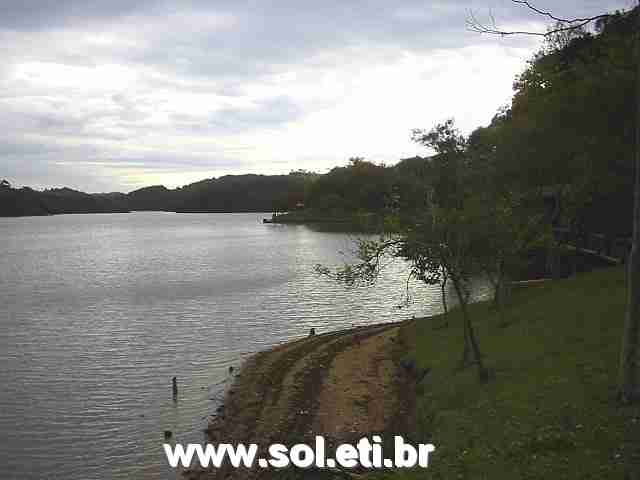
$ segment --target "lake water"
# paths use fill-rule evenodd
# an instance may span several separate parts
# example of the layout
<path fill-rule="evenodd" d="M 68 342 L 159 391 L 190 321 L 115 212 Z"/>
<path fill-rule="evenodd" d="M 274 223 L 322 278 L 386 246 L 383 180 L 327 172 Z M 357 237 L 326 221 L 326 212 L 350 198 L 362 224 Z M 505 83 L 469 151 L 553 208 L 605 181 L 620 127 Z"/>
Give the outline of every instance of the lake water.
<path fill-rule="evenodd" d="M 390 267 L 374 288 L 347 288 L 313 273 L 315 263 L 338 265 L 352 251 L 353 235 L 317 231 L 305 226 L 263 225 L 259 214 L 181 214 L 144 212 L 131 214 L 77 215 L 0 219 L 0 479 L 173 479 L 177 475 L 167 464 L 162 448 L 164 430 L 173 430 L 177 442 L 202 441 L 207 415 L 214 412 L 224 388 L 229 366 L 238 366 L 247 354 L 308 333 L 310 326 L 321 332 L 357 325 L 398 320 L 440 312 L 438 287 L 413 286 L 414 303 L 399 310 L 405 291 L 402 265 Z M 181 394 L 177 402 L 172 399 L 171 378 L 177 375 Z"/>

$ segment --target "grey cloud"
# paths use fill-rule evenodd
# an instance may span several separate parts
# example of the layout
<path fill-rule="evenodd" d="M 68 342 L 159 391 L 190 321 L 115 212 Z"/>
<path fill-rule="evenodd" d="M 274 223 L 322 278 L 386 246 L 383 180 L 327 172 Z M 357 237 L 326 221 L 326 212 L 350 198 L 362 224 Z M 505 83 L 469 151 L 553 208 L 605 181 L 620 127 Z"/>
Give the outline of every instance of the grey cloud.
<path fill-rule="evenodd" d="M 211 116 L 207 123 L 217 129 L 221 129 L 225 131 L 244 131 L 256 128 L 270 127 L 275 128 L 284 123 L 294 121 L 303 116 L 304 112 L 302 108 L 289 98 L 280 96 L 257 104 L 254 108 L 238 109 L 233 109 L 229 108 L 220 110 Z"/>
<path fill-rule="evenodd" d="M 157 4 L 156 0 L 148 1 L 114 0 L 105 1 L 101 0 L 5 0 L 0 5 L 0 27 L 14 30 L 40 30 L 67 26 L 75 22 L 83 22 L 117 18 Z"/>
<path fill-rule="evenodd" d="M 22 139 L 19 141 L 10 137 L 0 138 L 0 156 L 5 162 L 7 158 L 15 158 L 19 159 L 24 156 L 35 156 L 47 154 L 56 154 L 61 153 L 65 150 L 58 145 L 52 144 L 46 142 L 26 139 Z"/>
<path fill-rule="evenodd" d="M 435 49 L 456 48 L 495 40 L 466 30 L 465 22 L 471 10 L 480 18 L 489 21 L 489 14 L 493 15 L 500 25 L 508 26 L 518 22 L 539 22 L 541 30 L 546 20 L 507 0 L 454 0 L 389 2 L 385 0 L 348 2 L 332 0 L 321 2 L 222 2 L 192 1 L 194 26 L 186 24 L 168 11 L 153 17 L 153 28 L 146 31 L 151 41 L 147 48 L 134 48 L 128 52 L 122 52 L 129 61 L 167 71 L 188 78 L 213 80 L 220 89 L 233 89 L 247 79 L 269 75 L 291 66 L 310 62 L 323 53 L 333 52 L 324 62 L 330 67 L 338 68 L 359 58 L 344 59 L 340 56 L 351 49 L 367 52 L 367 57 L 372 60 L 397 57 L 400 51 L 428 52 Z M 574 0 L 563 2 L 544 0 L 535 4 L 565 16 L 587 15 L 622 7 L 632 0 Z M 233 20 L 230 26 L 217 28 L 198 28 L 197 19 L 216 14 Z M 508 45 L 515 46 L 529 44 L 530 38 L 511 38 Z M 127 21 L 134 24 L 143 22 L 143 17 L 132 16 Z"/>
<path fill-rule="evenodd" d="M 208 155 L 163 155 L 156 152 L 140 158 L 125 145 L 152 135 L 215 137 L 271 129 L 299 120 L 319 107 L 318 101 L 275 91 L 253 100 L 253 106 L 236 106 L 233 100 L 245 98 L 250 85 L 278 85 L 277 75 L 294 70 L 310 84 L 322 73 L 335 72 L 348 95 L 350 76 L 366 65 L 393 62 L 405 52 L 425 54 L 438 50 L 501 41 L 464 30 L 469 9 L 486 19 L 490 10 L 499 24 L 507 26 L 527 21 L 545 22 L 508 0 L 313 1 L 303 2 L 290 0 L 277 2 L 192 0 L 179 2 L 160 0 L 5 0 L 0 5 L 0 128 L 4 136 L 0 145 L 0 170 L 33 179 L 59 178 L 57 162 L 108 161 L 131 166 L 134 158 L 150 170 L 182 165 L 191 168 L 242 168 L 242 152 L 218 151 Z M 88 67 L 117 63 L 136 72 L 137 82 L 129 89 L 98 94 L 82 88 L 35 87 L 23 79 L 15 79 L 15 66 L 25 62 L 41 62 Z M 163 113 L 163 96 L 184 92 L 218 95 L 229 101 L 209 114 L 167 111 L 169 124 L 152 123 L 151 117 Z M 534 4 L 563 16 L 588 15 L 633 5 L 632 0 L 539 0 Z M 529 39 L 511 39 L 508 46 L 529 45 Z M 113 155 L 120 144 L 121 155 Z"/>

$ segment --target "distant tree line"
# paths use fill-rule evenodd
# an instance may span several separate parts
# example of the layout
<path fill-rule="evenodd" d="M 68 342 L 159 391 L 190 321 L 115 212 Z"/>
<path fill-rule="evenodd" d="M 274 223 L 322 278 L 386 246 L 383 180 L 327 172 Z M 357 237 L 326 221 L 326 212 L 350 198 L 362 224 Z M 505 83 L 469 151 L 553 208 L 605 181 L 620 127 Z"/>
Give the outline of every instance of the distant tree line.
<path fill-rule="evenodd" d="M 169 189 L 163 186 L 154 186 L 142 188 L 126 194 L 121 193 L 89 194 L 66 188 L 60 188 L 38 191 L 28 187 L 14 188 L 8 181 L 4 181 L 0 187 L 0 216 L 25 216 L 76 213 L 96 213 L 142 211 L 203 212 L 269 212 L 275 209 L 283 211 L 291 210 L 304 201 L 305 186 L 312 173 L 293 172 L 289 175 L 231 175 L 218 178 L 208 179 L 175 189 Z"/>

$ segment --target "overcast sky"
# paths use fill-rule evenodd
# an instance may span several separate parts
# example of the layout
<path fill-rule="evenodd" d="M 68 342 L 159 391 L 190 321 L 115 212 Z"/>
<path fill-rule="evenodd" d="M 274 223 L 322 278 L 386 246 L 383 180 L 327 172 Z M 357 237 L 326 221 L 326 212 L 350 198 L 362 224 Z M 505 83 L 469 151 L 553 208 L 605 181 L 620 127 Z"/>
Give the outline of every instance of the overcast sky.
<path fill-rule="evenodd" d="M 547 22 L 508 0 L 257 1 L 221 0 L 0 0 L 0 178 L 37 188 L 67 186 L 87 191 L 127 191 L 157 183 L 172 187 L 228 173 L 286 173 L 298 167 L 323 172 L 355 155 L 391 164 L 404 157 L 427 153 L 409 140 L 411 128 L 427 128 L 451 116 L 465 133 L 489 122 L 495 111 L 511 99 L 513 81 L 541 42 L 533 37 L 486 37 L 467 31 L 464 23 L 470 9 L 483 19 L 492 13 L 500 27 L 543 31 Z M 534 5 L 553 10 L 558 16 L 584 16 L 632 6 L 633 0 L 534 0 Z"/>

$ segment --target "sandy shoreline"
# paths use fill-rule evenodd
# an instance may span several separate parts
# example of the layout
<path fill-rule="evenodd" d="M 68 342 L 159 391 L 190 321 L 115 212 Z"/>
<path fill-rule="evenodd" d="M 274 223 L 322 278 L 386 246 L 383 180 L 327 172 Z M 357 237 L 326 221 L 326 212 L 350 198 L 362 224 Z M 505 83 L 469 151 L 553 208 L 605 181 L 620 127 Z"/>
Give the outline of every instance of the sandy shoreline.
<path fill-rule="evenodd" d="M 352 328 L 340 331 L 314 335 L 282 344 L 257 353 L 246 359 L 226 394 L 224 403 L 210 420 L 206 432 L 207 440 L 212 443 L 254 443 L 264 446 L 274 443 L 292 444 L 304 442 L 312 443 L 316 434 L 325 436 L 329 448 L 334 444 L 353 441 L 367 435 L 389 432 L 394 434 L 405 433 L 411 427 L 413 414 L 413 382 L 410 374 L 400 366 L 400 361 L 406 350 L 406 341 L 403 328 L 409 321 Z M 297 478 L 295 470 L 280 471 L 256 469 L 248 471 L 221 468 L 215 471 L 187 470 L 183 472 L 184 478 L 191 479 L 244 478 Z M 304 478 L 323 478 L 328 472 L 317 472 L 313 475 L 306 469 Z"/>

